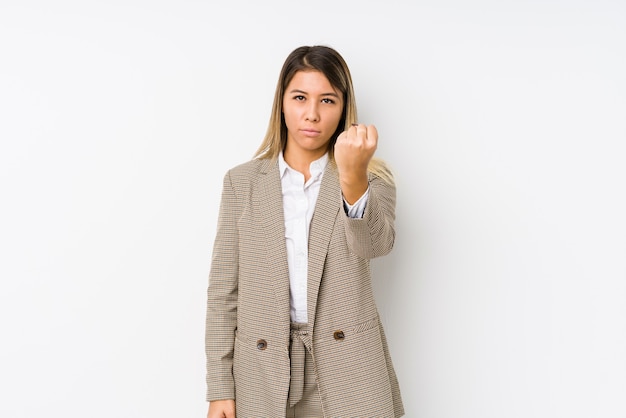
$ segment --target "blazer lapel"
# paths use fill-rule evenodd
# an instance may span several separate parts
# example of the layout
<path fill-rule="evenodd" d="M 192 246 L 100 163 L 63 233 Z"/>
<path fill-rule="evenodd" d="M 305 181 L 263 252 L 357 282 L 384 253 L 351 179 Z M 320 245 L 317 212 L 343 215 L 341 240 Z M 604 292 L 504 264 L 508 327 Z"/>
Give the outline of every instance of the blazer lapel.
<path fill-rule="evenodd" d="M 329 161 L 324 174 L 309 232 L 307 298 L 307 308 L 308 322 L 313 330 L 319 290 L 330 240 L 338 212 L 341 207 L 342 198 L 336 166 L 333 161 Z"/>
<path fill-rule="evenodd" d="M 273 160 L 264 160 L 264 164 L 260 171 L 259 182 L 259 195 L 255 200 L 258 204 L 258 211 L 254 211 L 262 218 L 261 224 L 264 229 L 265 243 L 268 267 L 270 272 L 276 298 L 276 308 L 280 315 L 285 315 L 285 321 L 283 325 L 285 332 L 289 332 L 290 316 L 289 274 L 286 249 L 282 191 L 277 162 Z"/>

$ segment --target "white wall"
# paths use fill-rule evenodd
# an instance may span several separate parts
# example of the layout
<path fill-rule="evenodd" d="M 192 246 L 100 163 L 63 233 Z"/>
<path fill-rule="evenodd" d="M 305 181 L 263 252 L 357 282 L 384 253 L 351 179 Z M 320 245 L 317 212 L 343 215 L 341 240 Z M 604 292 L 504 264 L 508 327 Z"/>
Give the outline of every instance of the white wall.
<path fill-rule="evenodd" d="M 626 417 L 626 164 L 626 4 L 612 0 L 564 1 L 328 1 L 59 1 L 4 1 L 0 6 L 0 416 L 9 418 L 54 417 L 200 417 L 205 415 L 203 333 L 206 283 L 224 170 L 251 157 L 265 131 L 279 69 L 288 52 L 302 44 L 327 44 L 341 51 L 353 71 L 362 122 L 376 124 L 381 135 L 379 154 L 394 166 L 398 184 L 398 239 L 394 253 L 374 263 L 377 296 L 403 392 L 408 418 Z"/>

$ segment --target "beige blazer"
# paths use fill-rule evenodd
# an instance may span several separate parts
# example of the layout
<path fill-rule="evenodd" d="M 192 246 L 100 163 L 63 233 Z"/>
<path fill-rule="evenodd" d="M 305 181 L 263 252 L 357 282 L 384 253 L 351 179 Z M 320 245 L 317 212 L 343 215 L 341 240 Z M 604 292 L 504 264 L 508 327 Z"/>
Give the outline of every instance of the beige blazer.
<path fill-rule="evenodd" d="M 289 338 L 290 334 L 290 306 L 289 279 L 285 241 L 281 185 L 277 161 L 256 159 L 231 169 L 225 176 L 209 280 L 206 326 L 207 400 L 236 399 L 237 418 L 284 417 L 290 380 Z M 369 260 L 392 250 L 395 236 L 395 187 L 374 176 L 370 176 L 370 192 L 363 219 L 350 219 L 345 214 L 336 165 L 331 160 L 325 171 L 310 229 L 308 283 L 308 316 L 313 335 L 312 353 L 325 417 L 401 417 L 404 413 L 399 387 L 372 292 Z"/>

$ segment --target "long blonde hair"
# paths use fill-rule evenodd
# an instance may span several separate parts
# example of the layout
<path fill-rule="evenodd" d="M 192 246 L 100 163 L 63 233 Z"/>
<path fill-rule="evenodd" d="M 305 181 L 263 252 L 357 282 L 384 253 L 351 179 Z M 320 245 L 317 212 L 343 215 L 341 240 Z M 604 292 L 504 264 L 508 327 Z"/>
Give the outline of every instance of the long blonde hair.
<path fill-rule="evenodd" d="M 296 73 L 303 70 L 313 70 L 320 71 L 329 80 L 330 84 L 342 93 L 344 97 L 344 107 L 340 121 L 336 130 L 329 141 L 328 150 L 330 158 L 334 160 L 333 152 L 335 143 L 339 134 L 358 121 L 355 97 L 351 75 L 348 66 L 340 54 L 332 48 L 325 46 L 301 46 L 293 51 L 284 62 L 277 84 L 268 128 L 263 141 L 253 157 L 267 159 L 276 159 L 287 143 L 287 129 L 283 115 L 283 98 L 286 88 Z M 372 158 L 367 171 L 393 184 L 393 176 L 391 171 L 384 161 L 378 158 Z"/>

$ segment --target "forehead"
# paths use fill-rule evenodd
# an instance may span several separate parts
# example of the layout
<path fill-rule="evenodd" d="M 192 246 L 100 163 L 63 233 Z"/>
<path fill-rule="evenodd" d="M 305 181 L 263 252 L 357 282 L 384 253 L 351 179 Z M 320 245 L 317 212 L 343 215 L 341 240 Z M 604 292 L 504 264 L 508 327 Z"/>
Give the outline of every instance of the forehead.
<path fill-rule="evenodd" d="M 327 94 L 332 93 L 337 94 L 337 90 L 333 87 L 325 75 L 321 72 L 317 70 L 301 70 L 296 72 L 286 88 L 286 93 L 294 89 L 313 94 L 315 93 L 320 94 Z"/>

